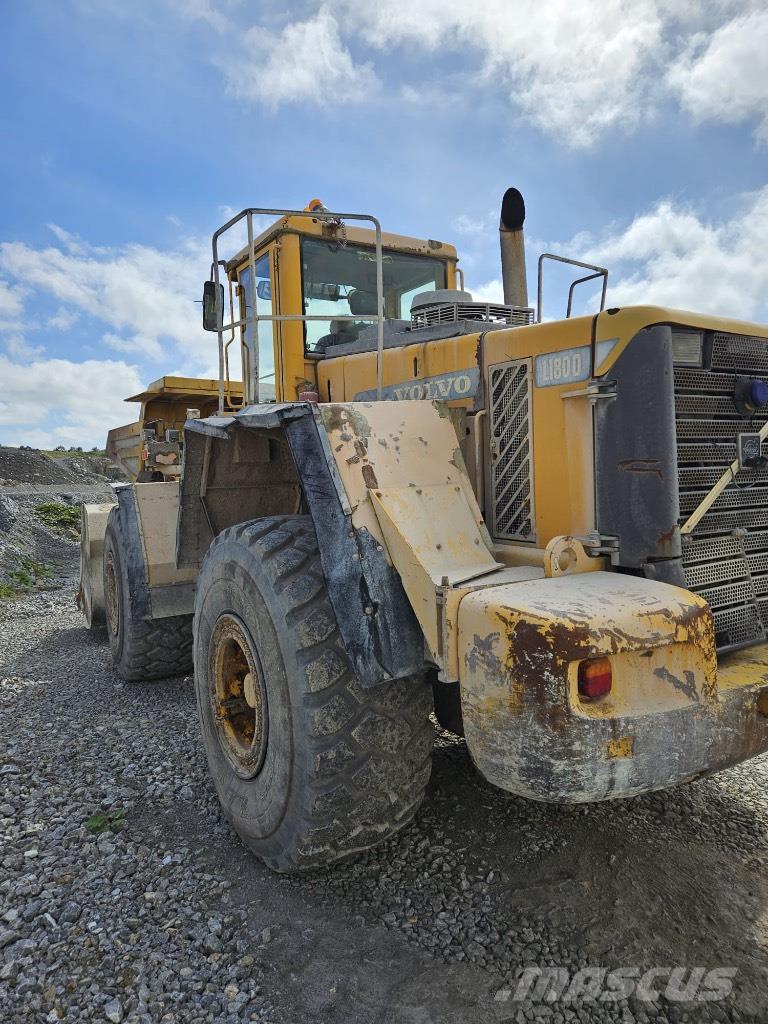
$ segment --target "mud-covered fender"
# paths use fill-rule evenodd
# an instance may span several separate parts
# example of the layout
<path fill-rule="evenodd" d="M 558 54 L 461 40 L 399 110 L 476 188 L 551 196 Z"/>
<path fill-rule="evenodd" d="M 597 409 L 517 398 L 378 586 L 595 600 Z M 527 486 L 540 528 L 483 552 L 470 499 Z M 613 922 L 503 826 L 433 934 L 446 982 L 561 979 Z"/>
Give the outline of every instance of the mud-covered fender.
<path fill-rule="evenodd" d="M 707 750 L 718 730 L 717 667 L 711 610 L 703 599 L 683 589 L 637 577 L 601 571 L 485 588 L 465 596 L 459 607 L 460 683 L 465 734 L 469 751 L 481 773 L 496 786 L 529 798 L 558 801 L 596 800 L 659 788 L 690 774 L 687 765 L 707 765 Z M 597 703 L 581 702 L 578 693 L 578 666 L 584 659 L 608 657 L 612 663 L 613 685 L 610 695 Z"/>
<path fill-rule="evenodd" d="M 105 609 L 103 583 L 103 560 L 104 538 L 110 511 L 116 505 L 113 501 L 105 504 L 82 504 L 81 509 L 80 579 L 76 600 L 78 607 L 83 614 L 88 628 L 93 629 L 103 624 L 105 620 Z"/>

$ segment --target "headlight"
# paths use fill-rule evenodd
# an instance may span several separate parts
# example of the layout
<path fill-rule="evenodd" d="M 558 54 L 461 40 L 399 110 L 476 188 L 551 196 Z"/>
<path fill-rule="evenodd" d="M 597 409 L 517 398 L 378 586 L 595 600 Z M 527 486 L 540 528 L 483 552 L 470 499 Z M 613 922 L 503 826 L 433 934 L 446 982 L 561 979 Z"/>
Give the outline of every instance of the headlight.
<path fill-rule="evenodd" d="M 672 329 L 673 363 L 700 367 L 702 363 L 703 345 L 703 337 L 701 333 L 689 331 Z"/>

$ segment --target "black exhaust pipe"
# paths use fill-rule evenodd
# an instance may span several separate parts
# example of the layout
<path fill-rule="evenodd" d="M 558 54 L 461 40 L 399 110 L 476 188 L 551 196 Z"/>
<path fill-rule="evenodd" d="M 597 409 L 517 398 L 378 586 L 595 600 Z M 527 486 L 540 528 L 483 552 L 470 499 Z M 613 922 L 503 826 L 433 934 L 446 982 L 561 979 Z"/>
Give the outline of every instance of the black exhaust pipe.
<path fill-rule="evenodd" d="M 522 194 L 515 188 L 507 188 L 502 200 L 499 229 L 500 233 L 501 265 L 504 300 L 505 305 L 528 307 L 528 298 L 523 229 L 525 217 L 525 205 Z"/>

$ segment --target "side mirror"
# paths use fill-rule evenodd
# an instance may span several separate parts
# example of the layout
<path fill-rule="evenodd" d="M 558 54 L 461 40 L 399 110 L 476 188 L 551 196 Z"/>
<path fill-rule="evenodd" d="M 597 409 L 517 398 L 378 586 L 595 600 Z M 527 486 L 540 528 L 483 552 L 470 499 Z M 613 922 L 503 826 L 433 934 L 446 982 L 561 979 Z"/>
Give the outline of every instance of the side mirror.
<path fill-rule="evenodd" d="M 270 301 L 272 297 L 271 290 L 271 281 L 266 279 L 258 280 L 256 290 L 258 299 Z"/>
<path fill-rule="evenodd" d="M 224 288 L 222 284 L 218 284 L 218 290 L 215 281 L 209 280 L 204 283 L 203 302 L 203 329 L 207 331 L 220 331 L 223 321 L 224 297 Z"/>

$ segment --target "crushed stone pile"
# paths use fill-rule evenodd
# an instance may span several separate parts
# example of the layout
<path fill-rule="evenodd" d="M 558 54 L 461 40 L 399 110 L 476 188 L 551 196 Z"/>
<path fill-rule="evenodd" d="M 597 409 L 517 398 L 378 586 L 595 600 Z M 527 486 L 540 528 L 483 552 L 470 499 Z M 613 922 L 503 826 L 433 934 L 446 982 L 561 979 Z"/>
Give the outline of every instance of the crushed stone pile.
<path fill-rule="evenodd" d="M 0 447 L 0 487 L 22 484 L 34 484 L 41 485 L 75 483 L 77 484 L 124 479 L 121 471 L 112 465 L 107 457 L 74 455 L 54 459 L 35 449 L 24 447 Z"/>
<path fill-rule="evenodd" d="M 0 596 L 9 589 L 18 594 L 34 590 L 49 590 L 76 586 L 79 564 L 79 544 L 76 533 L 66 515 L 68 509 L 78 509 L 82 503 L 112 501 L 112 482 L 123 479 L 123 474 L 102 457 L 73 455 L 54 459 L 33 448 L 0 447 Z M 57 509 L 62 513 L 61 522 L 57 523 Z"/>

